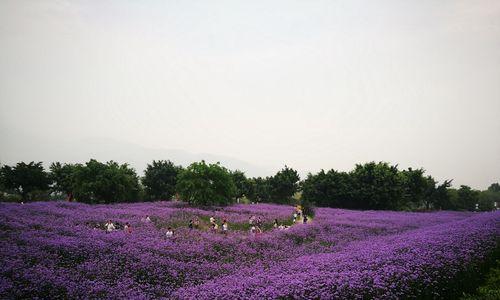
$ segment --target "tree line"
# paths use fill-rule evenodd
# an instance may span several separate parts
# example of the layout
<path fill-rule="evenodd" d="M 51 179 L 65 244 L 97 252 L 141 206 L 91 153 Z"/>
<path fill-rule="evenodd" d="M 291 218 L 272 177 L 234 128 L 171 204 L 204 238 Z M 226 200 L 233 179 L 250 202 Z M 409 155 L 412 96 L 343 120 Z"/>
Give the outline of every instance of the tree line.
<path fill-rule="evenodd" d="M 231 171 L 218 163 L 195 162 L 185 168 L 167 160 L 156 160 L 147 165 L 142 178 L 127 164 L 120 164 L 113 161 L 103 163 L 93 159 L 83 164 L 52 163 L 46 172 L 41 162 L 20 162 L 13 166 L 3 165 L 0 169 L 0 201 L 36 201 L 64 198 L 92 204 L 103 203 L 147 201 L 179 199 L 196 205 L 226 205 L 242 200 L 254 202 L 265 202 L 286 204 L 300 202 L 304 207 L 319 206 L 356 209 L 391 210 L 428 210 L 433 209 L 483 211 L 495 209 L 496 202 L 500 203 L 500 184 L 494 183 L 486 191 L 479 191 L 463 185 L 457 189 L 451 188 L 451 179 L 440 183 L 422 169 L 413 169 L 399 170 L 397 165 L 391 165 L 386 162 L 358 164 L 350 173 L 332 170 L 309 174 L 302 182 L 297 171 L 287 166 L 272 176 L 249 178 L 240 170 Z"/>

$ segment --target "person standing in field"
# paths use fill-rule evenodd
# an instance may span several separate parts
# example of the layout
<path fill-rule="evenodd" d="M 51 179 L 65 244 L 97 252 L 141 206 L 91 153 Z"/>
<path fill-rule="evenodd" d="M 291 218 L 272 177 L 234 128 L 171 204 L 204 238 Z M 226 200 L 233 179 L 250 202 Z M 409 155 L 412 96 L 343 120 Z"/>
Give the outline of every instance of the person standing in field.
<path fill-rule="evenodd" d="M 115 227 L 112 221 L 110 220 L 108 220 L 108 221 L 105 225 L 106 230 L 108 233 L 113 231 L 114 229 L 115 231 Z"/>
<path fill-rule="evenodd" d="M 166 237 L 168 238 L 172 238 L 174 234 L 174 232 L 171 227 L 169 227 L 167 228 Z"/>
<path fill-rule="evenodd" d="M 216 224 L 215 222 L 211 224 L 211 226 L 212 232 L 216 233 L 218 229 L 218 227 L 219 227 L 217 223 Z"/>
<path fill-rule="evenodd" d="M 224 219 L 222 223 L 222 230 L 225 235 L 228 231 L 228 224 L 226 219 Z"/>
<path fill-rule="evenodd" d="M 198 218 L 197 217 L 194 221 L 194 228 L 199 229 L 200 222 Z"/>
<path fill-rule="evenodd" d="M 307 216 L 305 214 L 303 217 L 303 224 L 306 224 L 308 220 Z"/>
<path fill-rule="evenodd" d="M 256 232 L 256 227 L 255 226 L 251 226 L 250 230 L 250 234 L 253 236 L 255 236 Z"/>
<path fill-rule="evenodd" d="M 297 219 L 297 214 L 298 213 L 294 212 L 293 217 L 293 223 L 295 223 Z"/>
<path fill-rule="evenodd" d="M 212 215 L 209 220 L 211 224 L 215 224 L 215 220 L 216 221 L 214 217 Z"/>
<path fill-rule="evenodd" d="M 124 226 L 124 230 L 125 232 L 130 234 L 131 232 L 132 234 L 132 228 L 131 226 L 127 221 Z"/>
<path fill-rule="evenodd" d="M 193 228 L 193 220 L 191 219 L 190 218 L 188 226 L 191 231 Z"/>
<path fill-rule="evenodd" d="M 279 219 L 275 219 L 274 222 L 273 226 L 274 228 L 278 228 L 279 227 L 278 220 Z"/>

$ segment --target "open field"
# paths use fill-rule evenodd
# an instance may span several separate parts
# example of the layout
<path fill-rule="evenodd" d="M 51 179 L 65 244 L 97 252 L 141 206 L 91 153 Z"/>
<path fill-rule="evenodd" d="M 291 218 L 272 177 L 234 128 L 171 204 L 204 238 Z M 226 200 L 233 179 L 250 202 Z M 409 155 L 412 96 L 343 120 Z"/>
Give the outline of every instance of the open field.
<path fill-rule="evenodd" d="M 316 215 L 310 224 L 297 224 L 286 230 L 272 229 L 273 219 L 290 225 L 294 207 L 268 204 L 236 205 L 218 209 L 196 209 L 179 202 L 164 202 L 104 205 L 90 205 L 62 202 L 36 202 L 24 205 L 0 203 L 0 298 L 159 298 L 191 299 L 348 298 L 450 298 L 475 285 L 481 268 L 497 249 L 500 232 L 500 212 L 482 213 L 448 212 L 416 213 L 373 211 L 357 211 L 323 208 L 316 209 Z M 229 222 L 229 234 L 210 232 L 208 222 L 211 215 L 219 222 L 224 218 Z M 263 219 L 265 233 L 253 235 L 248 232 L 248 219 L 252 214 Z M 132 234 L 120 229 L 110 233 L 100 229 L 109 218 L 119 224 L 132 224 Z M 187 229 L 188 220 L 195 217 L 201 221 L 200 229 Z M 174 238 L 164 236 L 168 226 L 175 228 Z M 141 220 L 147 215 L 151 215 L 151 223 Z"/>

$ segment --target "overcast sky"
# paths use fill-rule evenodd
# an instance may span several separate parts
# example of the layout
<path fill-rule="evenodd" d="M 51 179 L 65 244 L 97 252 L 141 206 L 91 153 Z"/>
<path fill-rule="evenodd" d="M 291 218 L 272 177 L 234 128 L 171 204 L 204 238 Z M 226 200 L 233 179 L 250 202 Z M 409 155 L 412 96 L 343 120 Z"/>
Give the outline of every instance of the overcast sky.
<path fill-rule="evenodd" d="M 112 158 L 92 150 L 111 145 L 125 145 L 113 153 L 125 161 L 129 152 L 144 156 L 149 152 L 135 149 L 159 149 L 226 158 L 230 167 L 241 167 L 231 159 L 248 163 L 248 175 L 270 175 L 285 164 L 298 169 L 302 175 L 324 169 L 351 170 L 355 164 L 370 161 L 387 161 L 403 167 L 422 167 L 439 180 L 454 178 L 454 185 L 467 184 L 475 188 L 484 188 L 500 179 L 500 1 L 493 0 L 295 1 L 291 0 L 275 1 L 44 1 L 0 0 L 0 162 L 9 164 L 21 160 L 84 160 L 93 157 L 104 160 Z M 160 157 L 143 157 L 145 161 Z"/>

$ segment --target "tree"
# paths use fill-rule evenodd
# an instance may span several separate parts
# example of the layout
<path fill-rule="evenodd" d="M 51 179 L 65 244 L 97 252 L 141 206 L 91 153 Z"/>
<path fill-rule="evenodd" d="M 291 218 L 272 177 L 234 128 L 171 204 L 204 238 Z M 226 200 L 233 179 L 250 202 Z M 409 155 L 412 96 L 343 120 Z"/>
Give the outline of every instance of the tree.
<path fill-rule="evenodd" d="M 43 167 L 42 162 L 35 163 L 34 161 L 27 164 L 23 162 L 19 162 L 13 167 L 5 165 L 1 169 L 3 185 L 8 190 L 20 195 L 24 201 L 33 200 L 46 200 L 44 199 L 34 199 L 41 194 L 45 197 L 49 187 L 50 180 L 48 174 Z"/>
<path fill-rule="evenodd" d="M 488 191 L 495 192 L 496 192 L 500 193 L 500 184 L 498 183 L 494 183 L 492 184 L 488 187 Z"/>
<path fill-rule="evenodd" d="M 402 180 L 404 188 L 403 195 L 404 204 L 416 208 L 421 207 L 425 203 L 429 204 L 428 199 L 425 199 L 426 192 L 431 188 L 435 188 L 435 181 L 429 179 L 424 176 L 424 169 L 416 169 L 408 168 L 408 170 L 401 171 Z"/>
<path fill-rule="evenodd" d="M 228 170 L 219 164 L 206 164 L 205 161 L 193 163 L 179 174 L 176 188 L 182 199 L 192 204 L 201 205 L 226 205 L 232 203 L 236 188 L 233 182 L 232 177 Z"/>
<path fill-rule="evenodd" d="M 289 203 L 293 195 L 298 191 L 300 178 L 297 171 L 289 167 L 285 166 L 282 170 L 278 171 L 274 176 L 269 179 L 270 187 L 270 191 L 271 201 L 277 203 Z"/>
<path fill-rule="evenodd" d="M 487 211 L 495 209 L 500 205 L 500 184 L 496 183 L 494 183 L 489 186 L 487 190 L 481 192 L 479 202 L 479 209 L 483 211 Z"/>
<path fill-rule="evenodd" d="M 479 192 L 475 190 L 472 190 L 469 186 L 463 185 L 461 185 L 457 192 L 458 192 L 458 206 L 457 208 L 461 210 L 467 210 L 471 211 L 475 210 L 476 206 L 477 203 L 478 205 L 479 199 Z"/>
<path fill-rule="evenodd" d="M 437 209 L 441 209 L 450 210 L 456 209 L 456 204 L 453 192 L 450 192 L 449 189 L 451 185 L 452 180 L 446 180 L 438 186 L 437 183 L 431 176 L 427 176 L 427 183 L 428 181 L 426 192 L 424 198 L 424 203 L 426 208 L 429 209 L 433 208 Z"/>
<path fill-rule="evenodd" d="M 248 191 L 247 198 L 254 202 L 266 202 L 270 201 L 271 197 L 270 190 L 271 192 L 270 178 L 268 177 L 265 178 L 259 177 L 249 179 L 249 186 Z"/>
<path fill-rule="evenodd" d="M 177 177 L 182 169 L 182 167 L 174 165 L 174 163 L 168 160 L 167 161 L 161 160 L 157 161 L 153 160 L 152 164 L 148 164 L 145 171 L 145 175 L 142 180 L 148 199 L 159 199 L 170 200 L 175 193 L 176 192 L 175 188 L 177 183 Z"/>
<path fill-rule="evenodd" d="M 301 183 L 302 193 L 302 198 L 319 206 L 336 207 L 344 207 L 346 208 L 351 206 L 352 182 L 349 174 L 344 172 L 340 172 L 333 170 L 326 172 L 323 170 L 314 175 L 309 173 L 306 179 Z"/>
<path fill-rule="evenodd" d="M 128 202 L 137 201 L 140 190 L 139 180 L 135 171 L 126 164 L 121 165 L 112 161 L 106 163 L 102 163 L 92 159 L 84 165 L 77 165 L 74 176 L 74 187 L 73 191 L 76 199 L 83 202 L 90 203 L 101 203 Z"/>
<path fill-rule="evenodd" d="M 4 193 L 6 189 L 5 184 L 5 180 L 3 174 L 3 167 L 1 163 L 0 164 L 0 197 L 3 196 L 3 192 Z"/>
<path fill-rule="evenodd" d="M 390 166 L 388 163 L 382 162 L 377 163 L 371 162 L 361 165 L 357 164 L 355 168 L 350 174 L 352 178 L 354 190 L 353 191 L 353 208 L 368 209 L 380 209 L 399 210 L 403 205 L 403 195 L 404 189 L 402 179 L 398 171 L 397 166 Z"/>
<path fill-rule="evenodd" d="M 67 197 L 67 199 L 71 201 L 73 199 L 74 177 L 76 170 L 77 166 L 73 164 L 61 164 L 60 162 L 56 162 L 51 164 L 50 169 L 50 178 L 52 182 L 52 189 L 56 192 L 64 193 Z"/>
<path fill-rule="evenodd" d="M 230 172 L 233 182 L 235 185 L 235 193 L 234 197 L 237 199 L 241 198 L 244 196 L 249 194 L 250 185 L 249 181 L 245 175 L 243 171 L 235 170 L 237 171 Z"/>
<path fill-rule="evenodd" d="M 482 191 L 480 192 L 479 197 L 478 203 L 479 205 L 478 209 L 481 211 L 490 211 L 495 209 L 495 201 L 497 204 L 500 203 L 500 192 L 495 192 L 489 189 L 488 190 Z"/>

